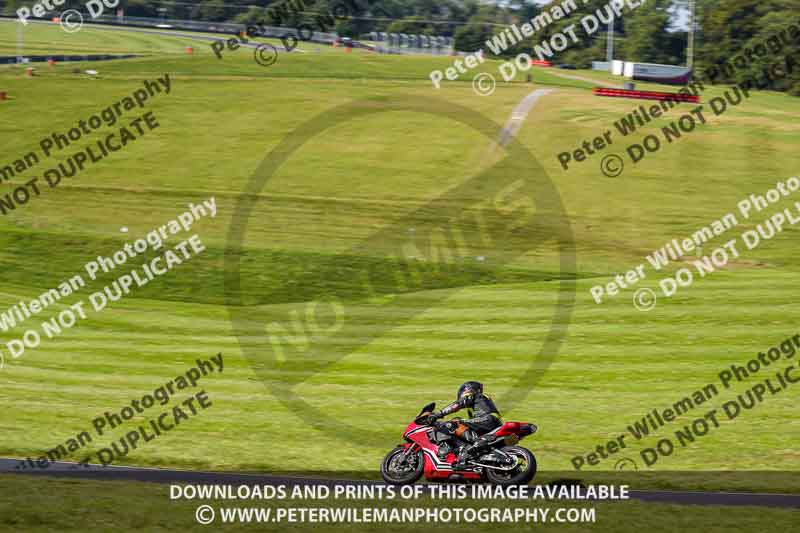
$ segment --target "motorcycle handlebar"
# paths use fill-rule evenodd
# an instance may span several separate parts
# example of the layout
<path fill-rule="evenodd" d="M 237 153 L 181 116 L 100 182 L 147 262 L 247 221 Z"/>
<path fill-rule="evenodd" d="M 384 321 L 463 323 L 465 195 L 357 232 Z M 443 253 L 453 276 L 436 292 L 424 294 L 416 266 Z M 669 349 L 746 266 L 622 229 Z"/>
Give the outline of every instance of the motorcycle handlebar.
<path fill-rule="evenodd" d="M 426 413 L 415 418 L 415 423 L 419 425 L 431 425 L 435 420 L 435 418 L 430 414 Z"/>

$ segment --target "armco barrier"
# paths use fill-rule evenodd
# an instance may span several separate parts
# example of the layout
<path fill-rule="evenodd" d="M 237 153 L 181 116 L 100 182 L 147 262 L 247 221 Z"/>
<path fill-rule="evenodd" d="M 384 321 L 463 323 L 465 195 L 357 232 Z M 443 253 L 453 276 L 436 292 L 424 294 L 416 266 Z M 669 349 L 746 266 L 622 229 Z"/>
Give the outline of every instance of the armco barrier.
<path fill-rule="evenodd" d="M 126 59 L 140 57 L 133 54 L 111 55 L 26 55 L 24 57 L 26 63 L 39 63 L 48 62 L 52 60 L 56 62 L 78 62 L 105 61 Z M 0 56 L 0 64 L 15 64 L 19 59 L 15 56 Z"/>

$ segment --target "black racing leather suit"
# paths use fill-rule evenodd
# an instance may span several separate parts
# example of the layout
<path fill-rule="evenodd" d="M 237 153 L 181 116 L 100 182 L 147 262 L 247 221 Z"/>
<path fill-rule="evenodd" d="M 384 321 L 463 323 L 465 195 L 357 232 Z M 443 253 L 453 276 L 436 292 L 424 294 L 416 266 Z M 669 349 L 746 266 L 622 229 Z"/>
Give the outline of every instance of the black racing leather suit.
<path fill-rule="evenodd" d="M 440 410 L 437 414 L 439 418 L 449 415 L 465 408 L 471 408 L 473 411 L 471 418 L 460 421 L 470 429 L 464 432 L 461 437 L 472 443 L 478 440 L 480 436 L 502 425 L 499 412 L 491 399 L 481 393 L 477 393 L 470 395 L 466 395 Z"/>

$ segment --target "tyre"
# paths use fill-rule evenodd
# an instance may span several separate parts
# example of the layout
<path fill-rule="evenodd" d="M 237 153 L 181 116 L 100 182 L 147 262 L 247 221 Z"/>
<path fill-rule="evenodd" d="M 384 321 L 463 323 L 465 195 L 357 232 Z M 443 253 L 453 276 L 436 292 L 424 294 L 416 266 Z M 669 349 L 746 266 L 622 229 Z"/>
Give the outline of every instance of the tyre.
<path fill-rule="evenodd" d="M 412 484 L 418 480 L 423 474 L 424 467 L 423 452 L 419 449 L 413 451 L 406 455 L 407 447 L 399 446 L 389 452 L 383 460 L 381 466 L 381 475 L 386 483 L 399 485 Z"/>
<path fill-rule="evenodd" d="M 513 457 L 518 460 L 518 467 L 511 471 L 505 471 L 490 469 L 486 469 L 485 473 L 488 480 L 492 483 L 500 485 L 520 485 L 527 484 L 532 480 L 536 473 L 537 469 L 537 465 L 535 457 L 532 452 L 525 448 L 518 446 L 508 446 L 500 449 L 505 453 Z"/>

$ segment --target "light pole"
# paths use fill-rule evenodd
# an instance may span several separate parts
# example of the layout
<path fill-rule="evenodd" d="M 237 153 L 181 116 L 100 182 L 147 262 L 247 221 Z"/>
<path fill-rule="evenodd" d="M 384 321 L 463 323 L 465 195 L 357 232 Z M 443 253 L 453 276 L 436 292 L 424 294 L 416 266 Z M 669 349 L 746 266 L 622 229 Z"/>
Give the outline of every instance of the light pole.
<path fill-rule="evenodd" d="M 23 50 L 24 46 L 23 37 L 23 28 L 24 26 L 22 22 L 18 22 L 17 35 L 17 63 L 23 63 Z"/>
<path fill-rule="evenodd" d="M 694 61 L 695 38 L 696 24 L 695 4 L 696 0 L 689 0 L 689 24 L 687 50 L 687 68 L 692 69 Z"/>

